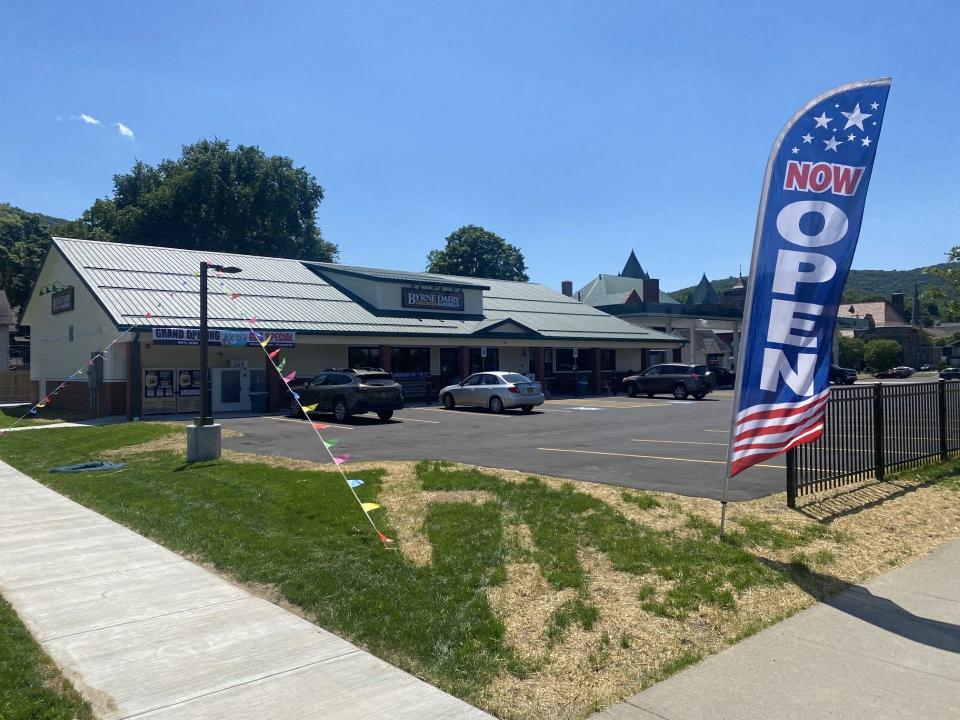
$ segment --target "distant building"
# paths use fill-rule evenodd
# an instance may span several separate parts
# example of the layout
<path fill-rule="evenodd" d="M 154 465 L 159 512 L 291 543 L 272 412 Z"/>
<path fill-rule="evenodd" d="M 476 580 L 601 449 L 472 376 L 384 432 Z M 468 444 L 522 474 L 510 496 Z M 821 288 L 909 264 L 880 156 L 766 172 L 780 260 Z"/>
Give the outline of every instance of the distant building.
<path fill-rule="evenodd" d="M 617 275 L 601 273 L 577 292 L 576 296 L 580 301 L 635 324 L 675 335 L 687 341 L 685 347 L 672 351 L 647 351 L 642 369 L 654 364 L 671 361 L 731 368 L 735 366 L 740 336 L 746 288 L 742 276 L 735 286 L 721 295 L 704 274 L 699 283 L 683 303 L 660 289 L 658 279 L 652 278 L 642 267 L 635 253 L 631 251 L 622 271 Z"/>
<path fill-rule="evenodd" d="M 919 327 L 908 323 L 904 317 L 904 293 L 896 292 L 891 295 L 890 301 L 882 301 L 847 304 L 841 304 L 838 310 L 838 332 L 839 336 L 854 337 L 867 341 L 879 338 L 896 340 L 903 347 L 903 362 L 908 365 L 918 367 L 922 364 L 939 362 L 942 351 L 941 347 L 933 344 L 931 334 Z M 919 303 L 915 297 L 914 304 Z"/>

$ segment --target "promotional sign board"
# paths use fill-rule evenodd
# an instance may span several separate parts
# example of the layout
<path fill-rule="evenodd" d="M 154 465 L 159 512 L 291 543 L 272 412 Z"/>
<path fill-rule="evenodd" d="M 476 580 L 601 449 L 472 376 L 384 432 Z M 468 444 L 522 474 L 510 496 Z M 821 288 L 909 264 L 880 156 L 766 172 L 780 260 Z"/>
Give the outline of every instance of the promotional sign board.
<path fill-rule="evenodd" d="M 192 328 L 171 328 L 153 327 L 152 332 L 152 341 L 154 345 L 199 345 L 200 337 L 200 330 Z M 213 345 L 239 347 L 258 347 L 260 342 L 256 334 L 248 330 L 232 330 L 208 329 L 208 344 Z M 269 346 L 278 347 L 296 347 L 296 332 L 284 331 L 264 331 L 270 338 Z"/>
<path fill-rule="evenodd" d="M 442 291 L 429 289 L 405 288 L 401 290 L 403 307 L 412 308 L 449 310 L 464 311 L 464 294 L 460 291 Z"/>
<path fill-rule="evenodd" d="M 62 312 L 74 310 L 75 295 L 73 285 L 64 289 L 55 291 L 51 295 L 51 314 L 57 314 Z"/>
<path fill-rule="evenodd" d="M 143 383 L 144 393 L 144 397 L 150 398 L 169 397 L 174 397 L 174 387 L 173 383 L 174 373 L 173 369 L 150 369 L 144 371 L 144 379 Z"/>
<path fill-rule="evenodd" d="M 814 441 L 822 434 L 829 388 L 829 366 L 838 306 L 857 244 L 867 192 L 891 80 L 883 79 L 849 84 L 820 95 L 795 114 L 778 136 L 768 161 L 757 224 L 745 309 L 742 351 L 739 358 L 726 475 L 728 479 L 755 464 L 770 459 L 799 444 Z"/>
<path fill-rule="evenodd" d="M 199 370 L 189 369 L 180 369 L 178 372 L 178 394 L 183 397 L 196 396 L 200 396 L 201 384 L 201 374 Z"/>

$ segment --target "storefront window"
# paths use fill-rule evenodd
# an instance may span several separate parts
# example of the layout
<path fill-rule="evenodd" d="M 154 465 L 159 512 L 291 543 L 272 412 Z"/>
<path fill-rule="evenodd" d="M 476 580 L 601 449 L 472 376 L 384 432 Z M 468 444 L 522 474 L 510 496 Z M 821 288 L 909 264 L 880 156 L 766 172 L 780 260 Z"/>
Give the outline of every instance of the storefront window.
<path fill-rule="evenodd" d="M 372 346 L 368 347 L 348 347 L 348 366 L 352 368 L 368 367 L 375 368 L 381 367 L 380 360 L 380 350 L 379 346 Z"/>
<path fill-rule="evenodd" d="M 554 352 L 554 367 L 556 372 L 572 372 L 575 362 L 572 349 L 556 349 Z"/>
<path fill-rule="evenodd" d="M 615 349 L 601 349 L 601 371 L 615 371 L 616 365 L 616 353 Z"/>
<path fill-rule="evenodd" d="M 456 379 L 460 379 L 460 352 L 459 348 L 440 348 L 439 354 L 440 360 L 440 375 L 443 382 L 450 382 Z"/>
<path fill-rule="evenodd" d="M 499 350 L 496 348 L 486 348 L 486 356 L 483 358 L 481 348 L 471 348 L 469 351 L 470 373 L 492 370 L 499 370 Z"/>
<path fill-rule="evenodd" d="M 430 352 L 428 347 L 393 347 L 391 354 L 391 373 L 430 373 Z"/>

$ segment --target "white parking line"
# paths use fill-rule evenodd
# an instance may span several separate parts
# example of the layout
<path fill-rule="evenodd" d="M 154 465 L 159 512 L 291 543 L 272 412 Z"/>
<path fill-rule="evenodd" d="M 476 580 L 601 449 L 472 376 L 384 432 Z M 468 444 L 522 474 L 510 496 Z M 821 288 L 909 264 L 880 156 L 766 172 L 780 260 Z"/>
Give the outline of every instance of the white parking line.
<path fill-rule="evenodd" d="M 652 442 L 657 443 L 680 444 L 685 444 L 702 445 L 728 447 L 728 443 L 715 443 L 709 442 L 687 441 L 664 440 L 654 439 L 630 439 L 634 442 Z"/>
<path fill-rule="evenodd" d="M 543 451 L 561 452 L 596 455 L 611 456 L 644 459 L 649 459 L 710 464 L 718 464 L 725 465 L 727 461 L 672 457 L 666 456 L 654 456 L 634 454 L 610 452 L 554 448 L 546 448 L 542 447 L 537 449 Z M 781 465 L 757 464 L 751 467 L 783 470 L 787 466 Z"/>
<path fill-rule="evenodd" d="M 301 424 L 307 427 L 308 425 L 306 421 L 298 419 L 292 418 L 273 416 L 263 416 L 267 419 L 279 421 L 291 422 Z M 353 430 L 357 429 L 353 427 L 326 423 L 318 421 L 319 424 L 323 424 L 330 428 L 349 430 Z"/>
<path fill-rule="evenodd" d="M 404 422 L 414 422 L 434 424 L 440 424 L 440 422 L 438 421 L 419 419 L 397 416 L 395 414 L 394 419 L 400 420 Z"/>
<path fill-rule="evenodd" d="M 704 432 L 722 433 L 729 434 L 729 430 L 723 430 L 705 429 Z"/>

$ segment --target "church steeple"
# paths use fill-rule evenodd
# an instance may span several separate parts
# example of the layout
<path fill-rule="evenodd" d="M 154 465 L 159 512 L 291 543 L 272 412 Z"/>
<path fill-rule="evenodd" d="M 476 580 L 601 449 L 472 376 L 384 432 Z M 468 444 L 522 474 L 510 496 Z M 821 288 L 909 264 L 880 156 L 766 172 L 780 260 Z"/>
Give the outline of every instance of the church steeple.
<path fill-rule="evenodd" d="M 631 250 L 629 257 L 620 275 L 620 276 L 638 279 L 649 279 L 649 275 L 644 271 L 637 258 L 634 251 Z"/>

